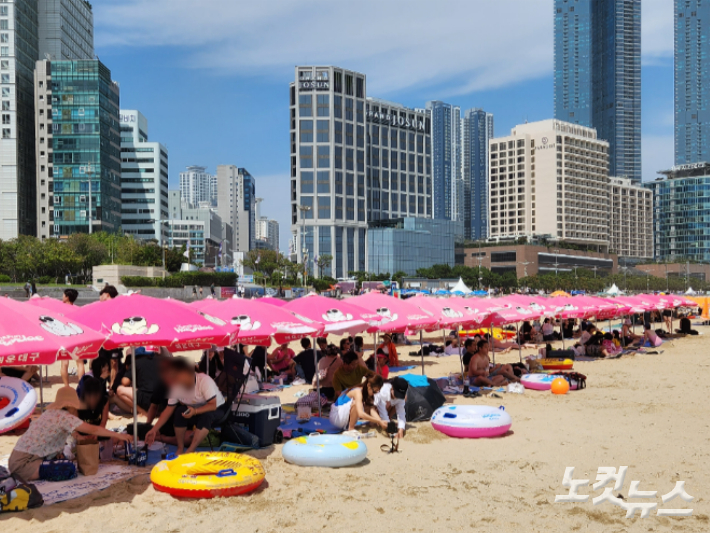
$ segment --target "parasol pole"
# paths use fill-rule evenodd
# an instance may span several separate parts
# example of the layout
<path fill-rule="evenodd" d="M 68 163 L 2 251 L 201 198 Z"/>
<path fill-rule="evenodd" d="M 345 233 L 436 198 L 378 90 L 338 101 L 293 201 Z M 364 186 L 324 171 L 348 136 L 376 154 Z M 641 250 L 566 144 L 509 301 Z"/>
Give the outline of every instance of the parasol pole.
<path fill-rule="evenodd" d="M 317 397 L 319 413 L 319 417 L 322 417 L 321 389 L 320 383 L 319 370 L 319 364 L 316 347 L 317 345 L 317 336 L 314 336 L 313 339 L 314 342 L 313 347 L 314 359 L 316 372 L 317 390 Z"/>
<path fill-rule="evenodd" d="M 136 364 L 135 347 L 130 347 L 131 353 L 131 377 L 133 397 L 133 428 L 134 442 L 137 447 L 138 440 L 137 400 L 136 375 Z"/>
<path fill-rule="evenodd" d="M 519 358 L 521 364 L 522 362 L 522 340 L 520 334 L 520 323 L 516 322 L 517 333 L 517 337 L 519 349 Z"/>
<path fill-rule="evenodd" d="M 40 413 L 44 413 L 44 409 L 43 390 L 43 374 L 42 370 L 43 366 L 39 365 L 40 388 Z"/>
<path fill-rule="evenodd" d="M 423 332 L 420 328 L 420 343 L 421 363 L 421 368 L 422 376 L 426 375 L 425 374 L 424 369 L 424 364 L 423 343 Z"/>
<path fill-rule="evenodd" d="M 495 364 L 495 344 L 493 336 L 492 327 L 492 323 L 490 327 L 489 325 L 489 342 L 492 349 L 493 360 L 493 364 Z"/>
<path fill-rule="evenodd" d="M 460 329 L 456 327 L 456 333 L 458 341 L 459 347 L 458 346 L 459 352 L 460 361 L 461 369 L 461 374 L 462 384 L 465 383 L 465 377 L 463 361 L 462 346 L 462 344 L 460 340 Z"/>

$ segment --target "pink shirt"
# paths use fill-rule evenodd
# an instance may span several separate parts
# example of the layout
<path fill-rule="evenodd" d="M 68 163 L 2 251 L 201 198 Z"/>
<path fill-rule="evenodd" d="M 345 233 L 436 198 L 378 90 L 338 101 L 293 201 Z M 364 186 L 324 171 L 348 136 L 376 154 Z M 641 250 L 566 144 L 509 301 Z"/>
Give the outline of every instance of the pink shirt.
<path fill-rule="evenodd" d="M 273 359 L 281 359 L 285 354 L 285 358 L 279 362 L 273 363 L 269 363 L 274 371 L 280 371 L 284 370 L 288 368 L 291 361 L 295 355 L 294 351 L 287 347 L 283 352 L 279 346 L 272 354 Z"/>

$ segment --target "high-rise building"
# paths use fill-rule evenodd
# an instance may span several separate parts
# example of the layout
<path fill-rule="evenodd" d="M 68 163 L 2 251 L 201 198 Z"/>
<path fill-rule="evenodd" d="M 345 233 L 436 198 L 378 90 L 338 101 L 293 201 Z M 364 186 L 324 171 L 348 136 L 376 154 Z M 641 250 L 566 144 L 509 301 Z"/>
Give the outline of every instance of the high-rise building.
<path fill-rule="evenodd" d="M 710 39 L 710 2 L 699 0 L 675 0 L 674 18 L 675 22 L 675 165 L 682 165 L 710 161 L 710 56 L 708 52 L 708 43 Z"/>
<path fill-rule="evenodd" d="M 366 108 L 367 133 L 365 142 L 366 154 L 367 221 L 371 221 L 409 216 L 421 218 L 432 218 L 433 209 L 430 119 L 427 112 L 423 110 L 415 110 L 389 101 L 368 97 Z M 346 171 L 346 192 L 348 179 Z"/>
<path fill-rule="evenodd" d="M 619 257 L 631 259 L 648 259 L 653 257 L 653 195 L 650 189 L 628 179 L 610 177 L 610 205 L 611 209 L 610 228 L 610 251 L 616 253 Z"/>
<path fill-rule="evenodd" d="M 168 149 L 158 142 L 150 142 L 148 138 L 148 121 L 138 110 L 120 110 L 121 155 L 122 225 L 123 232 L 145 240 L 155 240 L 165 243 L 165 225 L 159 221 L 169 220 L 168 201 Z"/>
<path fill-rule="evenodd" d="M 346 277 L 349 271 L 366 271 L 365 261 L 367 217 L 365 109 L 366 105 L 366 75 L 332 66 L 300 66 L 295 68 L 295 82 L 290 84 L 291 192 L 291 229 L 295 239 L 295 260 L 311 266 L 316 256 L 330 255 L 334 258 L 330 267 L 323 269 L 323 274 L 335 277 Z"/>
<path fill-rule="evenodd" d="M 195 207 L 202 205 L 214 207 L 217 205 L 217 176 L 207 173 L 207 167 L 199 166 L 189 166 L 185 171 L 180 173 L 179 178 L 180 188 L 182 201 L 187 203 Z"/>
<path fill-rule="evenodd" d="M 222 219 L 232 226 L 233 236 L 232 247 L 234 251 L 248 252 L 255 247 L 256 232 L 256 194 L 255 179 L 246 169 L 237 167 L 233 165 L 218 165 L 217 170 L 217 211 Z"/>
<path fill-rule="evenodd" d="M 2 129 L 0 137 L 0 239 L 16 238 L 20 234 L 35 235 L 37 226 L 36 205 L 34 90 L 34 79 L 33 74 L 38 55 L 38 17 L 36 0 L 15 0 L 0 4 L 0 88 L 2 99 Z"/>
<path fill-rule="evenodd" d="M 461 122 L 461 112 L 460 107 L 439 101 L 428 101 L 425 106 L 431 117 L 431 149 L 433 188 L 433 214 L 435 219 L 452 220 L 458 220 L 463 218 L 457 199 L 463 198 L 463 191 L 457 190 L 457 186 L 461 184 L 462 173 L 461 159 L 462 155 Z"/>
<path fill-rule="evenodd" d="M 63 237 L 74 233 L 98 231 L 118 232 L 121 226 L 121 169 L 119 101 L 119 86 L 111 78 L 111 71 L 98 60 L 52 61 L 43 60 L 36 63 L 34 93 L 35 91 L 36 171 L 37 207 L 36 232 L 40 238 Z"/>
<path fill-rule="evenodd" d="M 598 138 L 610 142 L 610 174 L 641 182 L 641 0 L 555 0 L 555 119 L 597 129 Z"/>
<path fill-rule="evenodd" d="M 38 42 L 39 56 L 35 59 L 64 60 L 87 59 L 94 59 L 94 50 L 93 15 L 91 4 L 84 0 L 39 0 L 37 4 L 38 12 L 39 44 Z"/>
<path fill-rule="evenodd" d="M 693 261 L 706 262 L 710 261 L 710 224 L 707 220 L 707 215 L 710 211 L 710 195 L 700 192 L 710 190 L 710 162 L 677 166 L 669 170 L 660 172 L 665 177 L 643 184 L 653 191 L 653 222 L 654 252 L 656 261 Z"/>
<path fill-rule="evenodd" d="M 270 219 L 267 217 L 261 215 L 260 206 L 264 199 L 260 198 L 256 198 L 256 229 L 255 233 L 256 245 L 257 247 L 262 246 L 275 251 L 279 251 L 280 242 L 279 233 L 279 225 L 278 221 Z"/>
<path fill-rule="evenodd" d="M 515 126 L 509 136 L 492 139 L 490 143 L 489 218 L 490 223 L 489 238 L 495 240 L 541 237 L 573 243 L 596 251 L 607 252 L 610 240 L 608 155 L 609 143 L 599 139 L 594 129 L 556 120 L 547 120 Z"/>
<path fill-rule="evenodd" d="M 493 115 L 481 109 L 470 109 L 465 112 L 463 123 L 463 142 L 462 179 L 463 217 L 464 238 L 472 240 L 479 240 L 488 238 L 488 177 L 489 159 L 488 154 L 490 141 L 494 136 L 494 124 Z"/>

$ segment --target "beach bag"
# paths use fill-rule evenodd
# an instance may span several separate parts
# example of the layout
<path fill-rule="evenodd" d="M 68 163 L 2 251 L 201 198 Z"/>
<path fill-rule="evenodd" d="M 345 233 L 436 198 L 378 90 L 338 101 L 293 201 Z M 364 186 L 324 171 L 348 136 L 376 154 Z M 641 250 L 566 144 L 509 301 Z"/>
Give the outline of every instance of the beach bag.
<path fill-rule="evenodd" d="M 92 443 L 90 444 L 78 444 L 76 447 L 76 456 L 78 468 L 81 473 L 86 476 L 93 476 L 98 472 L 100 447 L 98 443 Z"/>
<path fill-rule="evenodd" d="M 434 411 L 440 407 L 445 403 L 446 399 L 436 381 L 426 377 L 428 384 L 425 386 L 416 386 L 409 385 L 405 400 L 405 405 L 406 421 L 413 422 L 431 419 Z"/>
<path fill-rule="evenodd" d="M 44 501 L 41 494 L 33 484 L 25 483 L 20 483 L 11 490 L 0 494 L 0 513 L 5 512 L 18 512 L 39 507 L 43 505 Z"/>
<path fill-rule="evenodd" d="M 39 472 L 39 479 L 46 481 L 64 481 L 76 478 L 77 476 L 77 471 L 76 466 L 73 461 L 67 460 L 52 460 L 50 461 L 45 461 L 41 464 Z"/>
<path fill-rule="evenodd" d="M 318 407 L 319 402 L 318 395 L 317 391 L 313 391 L 308 394 L 300 398 L 296 402 L 296 406 Z M 320 405 L 324 407 L 328 400 L 322 395 L 320 397 Z"/>

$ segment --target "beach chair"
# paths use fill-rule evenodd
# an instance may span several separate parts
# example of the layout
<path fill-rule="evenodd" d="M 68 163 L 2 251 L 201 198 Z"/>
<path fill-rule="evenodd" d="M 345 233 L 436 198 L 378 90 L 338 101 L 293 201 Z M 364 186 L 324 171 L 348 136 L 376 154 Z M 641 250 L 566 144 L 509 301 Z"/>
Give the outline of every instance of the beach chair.
<path fill-rule="evenodd" d="M 226 385 L 227 393 L 225 397 L 225 405 L 227 406 L 224 416 L 213 423 L 213 428 L 221 428 L 239 408 L 239 404 L 251 369 L 251 360 L 244 355 L 236 351 L 229 348 L 224 348 L 224 372 L 226 375 Z M 236 402 L 236 407 L 233 407 Z"/>

